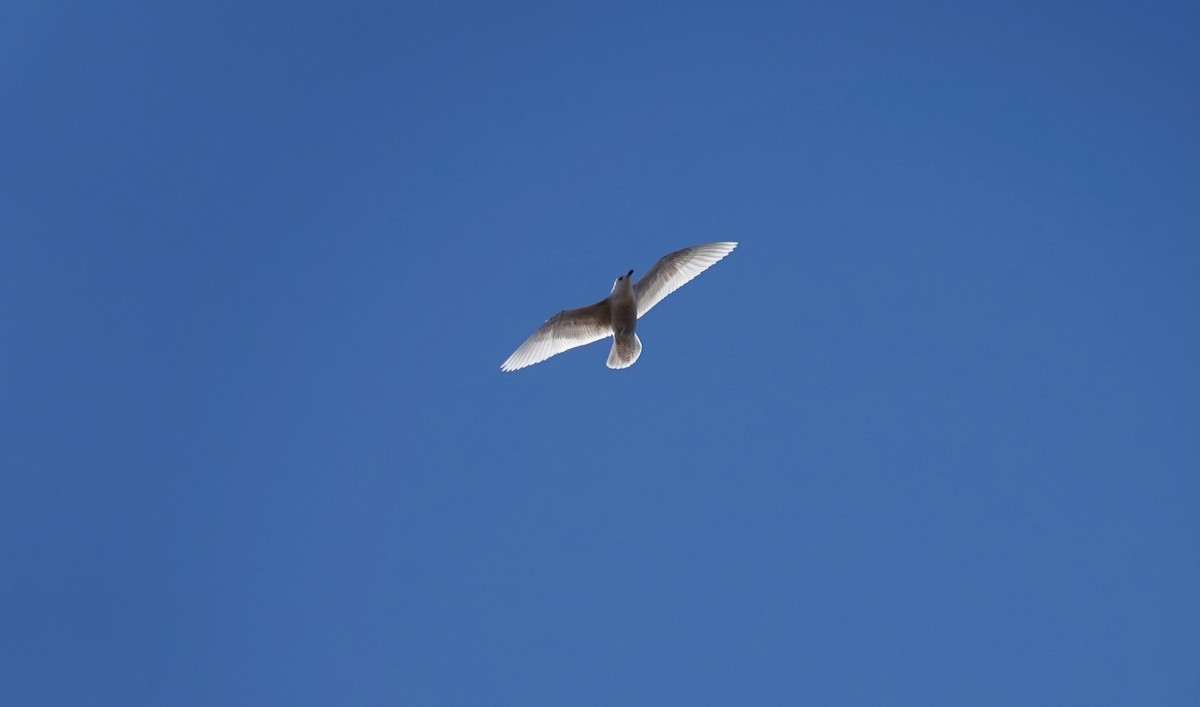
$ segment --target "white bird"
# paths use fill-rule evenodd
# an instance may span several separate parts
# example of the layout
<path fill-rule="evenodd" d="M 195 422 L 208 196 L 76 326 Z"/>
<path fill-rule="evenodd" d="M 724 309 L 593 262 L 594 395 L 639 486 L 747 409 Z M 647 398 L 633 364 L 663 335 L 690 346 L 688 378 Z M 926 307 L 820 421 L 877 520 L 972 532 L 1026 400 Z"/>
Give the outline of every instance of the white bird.
<path fill-rule="evenodd" d="M 640 357 L 642 345 L 635 332 L 636 322 L 661 300 L 729 254 L 737 246 L 737 242 L 717 242 L 685 248 L 662 257 L 636 283 L 632 282 L 633 270 L 616 278 L 609 296 L 594 305 L 561 311 L 551 317 L 528 338 L 501 366 L 501 371 L 510 372 L 538 363 L 562 352 L 612 336 L 614 340 L 606 365 L 612 369 L 628 368 Z"/>

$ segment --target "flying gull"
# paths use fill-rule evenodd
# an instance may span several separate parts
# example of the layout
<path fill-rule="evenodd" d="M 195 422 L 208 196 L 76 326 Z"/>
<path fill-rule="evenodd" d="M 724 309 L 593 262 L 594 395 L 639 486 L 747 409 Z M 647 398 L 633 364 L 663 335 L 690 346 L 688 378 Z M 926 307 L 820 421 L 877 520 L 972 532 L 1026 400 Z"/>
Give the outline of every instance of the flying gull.
<path fill-rule="evenodd" d="M 616 278 L 609 296 L 596 304 L 560 312 L 551 317 L 528 338 L 501 366 L 501 371 L 510 372 L 538 363 L 558 354 L 611 336 L 614 340 L 606 365 L 610 368 L 619 369 L 630 367 L 640 356 L 642 345 L 635 332 L 637 321 L 664 298 L 725 257 L 737 246 L 737 242 L 716 242 L 682 249 L 662 257 L 636 283 L 632 282 L 633 270 Z"/>

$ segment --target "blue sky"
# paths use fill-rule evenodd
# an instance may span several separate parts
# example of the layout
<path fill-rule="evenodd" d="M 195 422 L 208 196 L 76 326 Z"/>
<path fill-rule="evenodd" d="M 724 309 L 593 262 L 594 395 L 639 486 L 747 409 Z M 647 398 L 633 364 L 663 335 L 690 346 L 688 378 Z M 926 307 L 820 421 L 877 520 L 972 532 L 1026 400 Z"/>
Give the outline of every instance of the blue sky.
<path fill-rule="evenodd" d="M 0 435 L 0 704 L 477 704 L 1195 705 L 1200 694 L 1200 11 L 1195 2 L 661 4 L 469 3 L 9 3 L 0 13 Z M 605 369 L 607 344 L 595 344 L 510 375 L 498 366 L 549 314 L 603 298 L 615 276 L 685 245 L 735 240 L 740 248 L 640 321 L 643 356 L 626 372 Z"/>

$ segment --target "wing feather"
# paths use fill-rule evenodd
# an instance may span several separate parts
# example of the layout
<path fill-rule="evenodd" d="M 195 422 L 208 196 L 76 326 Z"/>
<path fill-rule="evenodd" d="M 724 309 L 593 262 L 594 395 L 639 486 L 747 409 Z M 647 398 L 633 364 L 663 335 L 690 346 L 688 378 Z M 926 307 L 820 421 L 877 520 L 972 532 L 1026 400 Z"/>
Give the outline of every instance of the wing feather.
<path fill-rule="evenodd" d="M 641 317 L 665 297 L 694 278 L 730 253 L 737 246 L 737 242 L 717 242 L 685 248 L 662 257 L 634 285 L 638 307 L 638 317 Z"/>
<path fill-rule="evenodd" d="M 551 317 L 528 338 L 501 366 L 502 371 L 511 372 L 538 363 L 567 350 L 588 344 L 612 335 L 608 299 L 595 304 L 580 308 L 562 311 Z"/>

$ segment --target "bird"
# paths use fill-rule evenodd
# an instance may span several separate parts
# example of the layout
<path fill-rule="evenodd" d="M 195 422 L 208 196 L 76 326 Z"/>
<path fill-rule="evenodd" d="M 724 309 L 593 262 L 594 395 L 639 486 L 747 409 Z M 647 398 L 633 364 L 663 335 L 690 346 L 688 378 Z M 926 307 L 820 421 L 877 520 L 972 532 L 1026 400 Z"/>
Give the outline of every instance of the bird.
<path fill-rule="evenodd" d="M 632 279 L 634 269 L 616 278 L 609 296 L 593 305 L 561 311 L 547 319 L 501 366 L 502 371 L 511 372 L 533 365 L 561 353 L 611 336 L 614 340 L 606 364 L 609 369 L 625 369 L 637 362 L 642 350 L 642 343 L 635 332 L 637 321 L 667 296 L 728 255 L 738 244 L 734 242 L 715 242 L 680 249 L 661 257 L 635 284 Z"/>

